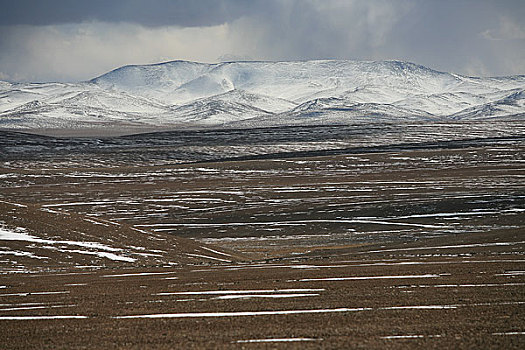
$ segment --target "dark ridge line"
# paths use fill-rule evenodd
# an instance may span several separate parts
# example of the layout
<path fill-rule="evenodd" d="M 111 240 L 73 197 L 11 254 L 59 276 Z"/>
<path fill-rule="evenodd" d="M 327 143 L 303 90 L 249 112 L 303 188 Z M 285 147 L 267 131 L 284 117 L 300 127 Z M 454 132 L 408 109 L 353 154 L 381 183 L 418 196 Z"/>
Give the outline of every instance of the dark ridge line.
<path fill-rule="evenodd" d="M 232 133 L 243 133 L 255 131 L 258 132 L 263 131 L 288 130 L 292 129 L 307 130 L 323 128 L 324 129 L 331 129 L 341 127 L 362 127 L 366 126 L 369 129 L 375 129 L 396 127 L 404 125 L 410 125 L 417 124 L 423 126 L 433 126 L 441 124 L 469 124 L 462 121 L 453 120 L 445 122 L 424 122 L 420 123 L 406 122 L 396 123 L 371 121 L 365 124 L 356 123 L 354 124 L 336 124 L 288 125 L 263 126 L 251 127 L 226 127 L 192 128 L 157 130 L 142 132 L 133 132 L 128 134 L 104 136 L 54 136 L 48 135 L 34 131 L 39 129 L 22 130 L 5 128 L 0 127 L 0 137 L 5 136 L 11 136 L 40 137 L 48 139 L 72 141 L 73 140 L 102 140 L 104 141 L 118 139 L 133 139 L 146 137 L 169 136 L 178 134 L 187 135 L 197 135 L 215 133 L 225 134 Z M 54 130 L 52 129 L 41 129 L 44 130 Z"/>
<path fill-rule="evenodd" d="M 206 128 L 192 127 L 178 129 L 169 127 L 165 129 L 161 128 L 149 130 L 143 132 L 134 130 L 130 128 L 131 132 L 119 135 L 83 136 L 70 135 L 64 136 L 51 136 L 37 131 L 40 130 L 55 130 L 45 128 L 41 129 L 37 128 L 29 129 L 16 129 L 0 127 L 0 137 L 3 134 L 9 136 L 35 136 L 49 139 L 66 140 L 82 140 L 97 139 L 101 140 L 139 138 L 146 136 L 163 136 L 173 134 L 204 134 L 217 132 L 222 133 L 235 132 L 265 131 L 299 129 L 301 130 L 318 129 L 328 129 L 342 127 L 366 127 L 370 129 L 375 129 L 417 125 L 425 127 L 429 126 L 452 125 L 465 125 L 472 124 L 470 121 L 451 119 L 450 120 L 428 121 L 407 121 L 393 122 L 377 121 L 371 120 L 366 123 L 358 123 L 312 124 L 282 125 L 246 127 L 228 126 L 226 127 L 218 126 Z M 509 121 L 521 121 L 521 119 L 512 119 Z M 92 130 L 87 127 L 86 130 Z"/>
<path fill-rule="evenodd" d="M 48 139 L 56 139 L 56 137 L 39 134 L 29 132 L 25 131 L 20 131 L 12 129 L 6 129 L 0 128 L 0 137 L 13 136 L 20 136 L 37 138 L 40 137 Z"/>
<path fill-rule="evenodd" d="M 354 154 L 382 153 L 386 152 L 405 151 L 424 150 L 447 149 L 463 149 L 486 145 L 495 145 L 499 141 L 525 141 L 525 135 L 521 136 L 509 136 L 485 138 L 478 138 L 454 140 L 440 141 L 417 143 L 407 143 L 388 145 L 357 147 L 338 149 L 317 150 L 305 151 L 280 152 L 256 155 L 250 155 L 235 157 L 219 158 L 211 160 L 207 160 L 191 162 L 185 162 L 180 164 L 196 164 L 220 162 L 246 161 L 255 160 L 279 159 L 302 158 Z"/>
<path fill-rule="evenodd" d="M 227 134 L 231 132 L 236 133 L 242 133 L 254 131 L 272 131 L 277 130 L 300 129 L 307 129 L 305 130 L 320 128 L 330 128 L 356 126 L 363 126 L 358 124 L 335 124 L 331 125 L 317 124 L 311 125 L 293 125 L 271 126 L 263 126 L 246 128 L 238 127 L 225 128 L 221 127 L 213 127 L 205 129 L 197 129 L 164 130 L 140 133 L 136 133 L 118 136 L 115 138 L 133 138 L 146 136 L 150 136 L 174 134 L 180 133 L 181 134 L 195 134 L 218 133 Z M 371 127 L 376 127 L 379 125 L 383 125 L 387 126 L 396 124 L 391 124 L 371 123 Z"/>

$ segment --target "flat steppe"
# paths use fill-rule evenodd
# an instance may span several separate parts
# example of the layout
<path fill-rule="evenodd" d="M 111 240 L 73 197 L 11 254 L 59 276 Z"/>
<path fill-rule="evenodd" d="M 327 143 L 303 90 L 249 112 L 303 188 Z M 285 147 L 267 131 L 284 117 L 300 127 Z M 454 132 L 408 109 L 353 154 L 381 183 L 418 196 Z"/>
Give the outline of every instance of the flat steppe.
<path fill-rule="evenodd" d="M 57 139 L 7 132 L 1 136 L 0 196 L 0 347 L 8 349 L 55 348 L 282 348 L 523 348 L 525 344 L 525 233 L 524 141 L 519 124 L 487 128 L 468 125 L 467 130 L 478 130 L 474 136 L 459 127 L 419 128 L 419 140 L 408 140 L 400 130 L 375 134 L 368 129 L 334 133 L 323 127 L 312 134 L 303 129 L 250 132 L 245 138 L 237 131 L 237 142 L 227 142 L 220 134 L 149 135 L 109 139 Z"/>

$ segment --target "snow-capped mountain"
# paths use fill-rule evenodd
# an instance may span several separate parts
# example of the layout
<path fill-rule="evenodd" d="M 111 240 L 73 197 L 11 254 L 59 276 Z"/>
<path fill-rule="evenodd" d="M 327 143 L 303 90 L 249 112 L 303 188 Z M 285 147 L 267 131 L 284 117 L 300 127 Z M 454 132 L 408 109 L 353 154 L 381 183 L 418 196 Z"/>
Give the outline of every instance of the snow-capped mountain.
<path fill-rule="evenodd" d="M 436 71 L 416 64 L 398 61 L 322 61 L 273 62 L 231 62 L 215 64 L 176 61 L 152 65 L 124 66 L 87 82 L 74 84 L 58 83 L 29 84 L 0 82 L 0 128 L 74 128 L 106 125 L 127 126 L 212 127 L 221 126 L 244 127 L 308 124 L 325 124 L 379 121 L 427 121 L 452 119 L 521 118 L 525 117 L 525 76 L 486 78 L 469 77 Z"/>

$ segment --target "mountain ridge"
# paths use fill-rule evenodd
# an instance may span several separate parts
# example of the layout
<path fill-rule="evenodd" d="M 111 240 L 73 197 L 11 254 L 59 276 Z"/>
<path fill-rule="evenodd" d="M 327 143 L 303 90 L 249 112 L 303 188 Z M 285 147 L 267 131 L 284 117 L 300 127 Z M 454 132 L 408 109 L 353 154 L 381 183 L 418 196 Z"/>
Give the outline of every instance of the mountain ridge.
<path fill-rule="evenodd" d="M 417 120 L 424 122 L 436 120 L 470 120 L 498 118 L 523 118 L 525 114 L 525 75 L 501 77 L 471 77 L 439 71 L 414 63 L 396 60 L 376 61 L 332 60 L 294 61 L 236 61 L 211 64 L 179 60 L 154 64 L 122 66 L 85 82 L 75 83 L 0 83 L 0 127 L 20 129 L 36 127 L 61 128 L 81 128 L 109 125 L 119 125 L 189 127 L 226 127 L 230 125 L 250 127 L 259 126 L 342 123 Z"/>

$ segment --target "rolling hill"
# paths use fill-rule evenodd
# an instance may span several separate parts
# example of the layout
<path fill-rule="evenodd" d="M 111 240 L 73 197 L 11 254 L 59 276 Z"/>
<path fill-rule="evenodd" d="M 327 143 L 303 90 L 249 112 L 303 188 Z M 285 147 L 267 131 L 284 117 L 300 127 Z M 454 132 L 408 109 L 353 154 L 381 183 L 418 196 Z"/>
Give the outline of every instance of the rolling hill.
<path fill-rule="evenodd" d="M 230 62 L 215 64 L 175 61 L 151 65 L 135 65 L 121 67 L 87 82 L 73 83 L 0 83 L 0 127 L 9 129 L 123 127 L 190 127 L 197 128 L 220 127 L 262 127 L 288 125 L 339 124 L 378 122 L 469 120 L 500 118 L 521 119 L 525 114 L 525 76 L 479 78 L 441 72 L 408 62 L 396 61 L 379 61 L 323 60 L 318 61 L 270 62 Z"/>

